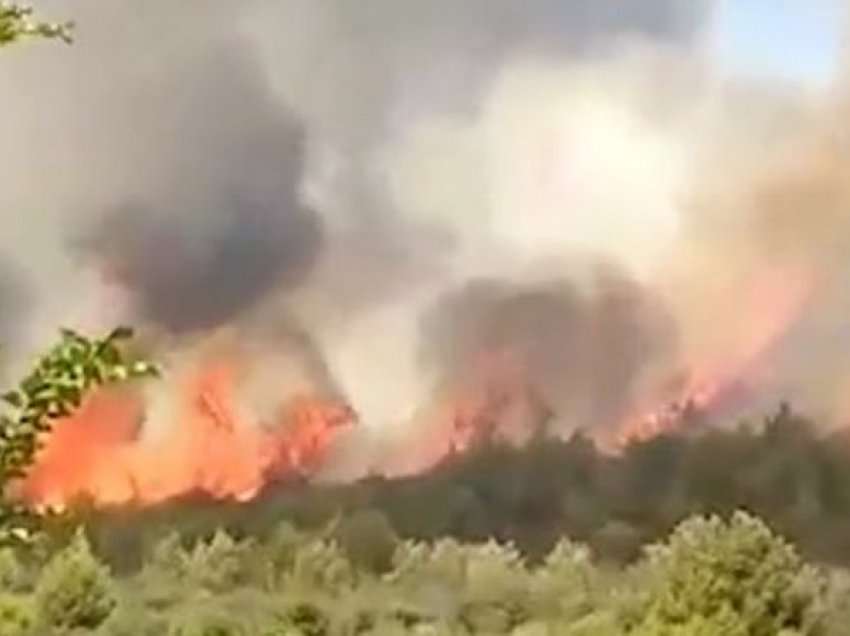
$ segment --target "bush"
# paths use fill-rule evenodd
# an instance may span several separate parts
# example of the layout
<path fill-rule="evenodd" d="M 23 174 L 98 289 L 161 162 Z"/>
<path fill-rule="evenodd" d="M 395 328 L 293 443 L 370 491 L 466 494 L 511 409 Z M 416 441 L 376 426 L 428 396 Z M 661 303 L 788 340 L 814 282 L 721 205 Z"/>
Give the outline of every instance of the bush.
<path fill-rule="evenodd" d="M 330 628 L 330 620 L 321 608 L 311 603 L 296 603 L 279 616 L 276 626 L 267 632 L 267 636 L 326 636 Z"/>
<path fill-rule="evenodd" d="M 548 619 L 562 618 L 577 619 L 593 611 L 595 603 L 594 594 L 598 576 L 588 548 L 564 539 L 557 543 L 553 549 L 546 557 L 542 565 L 535 571 L 531 581 L 531 601 L 536 616 Z"/>
<path fill-rule="evenodd" d="M 373 510 L 356 511 L 350 516 L 342 520 L 336 532 L 336 538 L 343 549 L 354 564 L 368 571 L 378 573 L 385 572 L 391 568 L 393 555 L 398 544 L 398 538 L 396 533 L 386 516 L 381 512 Z"/>
<path fill-rule="evenodd" d="M 127 599 L 130 602 L 122 602 L 110 616 L 97 632 L 103 636 L 161 636 L 166 633 L 170 622 L 164 617 L 144 606 L 136 600 Z"/>
<path fill-rule="evenodd" d="M 296 556 L 300 547 L 308 542 L 307 538 L 288 521 L 284 521 L 276 526 L 266 541 L 263 551 L 266 564 L 267 577 L 273 585 L 277 585 L 282 579 L 290 573 L 294 567 Z"/>
<path fill-rule="evenodd" d="M 398 608 L 404 612 L 396 617 L 411 623 L 449 623 L 459 621 L 471 631 L 481 630 L 491 633 L 506 633 L 527 619 L 529 612 L 529 574 L 519 552 L 510 545 L 500 545 L 494 542 L 477 545 L 463 545 L 453 540 L 441 540 L 431 545 L 406 543 L 399 547 L 394 559 L 395 567 L 387 579 L 407 603 Z"/>
<path fill-rule="evenodd" d="M 225 616 L 219 613 L 190 615 L 174 622 L 168 629 L 165 636 L 252 636 L 256 633 L 240 622 L 238 618 L 230 616 Z"/>
<path fill-rule="evenodd" d="M 0 636 L 23 636 L 30 633 L 35 623 L 35 612 L 30 599 L 8 595 L 0 596 Z"/>
<path fill-rule="evenodd" d="M 488 633 L 507 633 L 530 617 L 529 598 L 529 575 L 522 556 L 512 545 L 499 545 L 492 541 L 481 545 L 467 547 L 465 551 L 465 573 L 462 616 L 464 623 L 473 631 L 482 631 Z"/>
<path fill-rule="evenodd" d="M 250 544 L 237 542 L 225 532 L 220 530 L 213 537 L 209 542 L 199 542 L 190 554 L 187 565 L 188 582 L 212 592 L 224 592 L 244 582 L 247 577 L 246 570 L 249 555 L 252 547 Z"/>
<path fill-rule="evenodd" d="M 51 627 L 62 629 L 84 628 L 89 629 L 97 628 L 109 617 L 116 605 L 114 585 L 108 569 L 95 558 L 84 534 L 80 531 L 75 536 L 70 545 L 55 555 L 46 566 L 36 586 L 35 601 L 40 621 Z"/>
<path fill-rule="evenodd" d="M 313 591 L 335 596 L 350 593 L 356 584 L 357 578 L 355 569 L 335 542 L 321 539 L 314 539 L 300 546 L 295 553 L 291 570 L 284 574 L 284 589 L 293 588 L 300 591 Z"/>
<path fill-rule="evenodd" d="M 4 592 L 19 592 L 26 588 L 27 582 L 27 574 L 26 570 L 19 561 L 14 550 L 8 547 L 4 548 L 0 548 L 0 589 Z"/>
<path fill-rule="evenodd" d="M 648 550 L 649 567 L 656 573 L 655 583 L 646 598 L 646 610 L 632 634 L 723 634 L 747 636 L 773 636 L 784 633 L 806 635 L 819 633 L 819 623 L 816 611 L 823 595 L 823 584 L 816 572 L 804 564 L 790 545 L 772 533 L 764 523 L 744 513 L 736 513 L 728 523 L 717 517 L 693 518 L 679 525 L 666 543 Z"/>
<path fill-rule="evenodd" d="M 188 577 L 190 568 L 190 556 L 183 545 L 179 534 L 172 531 L 155 544 L 145 569 L 163 577 L 181 581 Z"/>

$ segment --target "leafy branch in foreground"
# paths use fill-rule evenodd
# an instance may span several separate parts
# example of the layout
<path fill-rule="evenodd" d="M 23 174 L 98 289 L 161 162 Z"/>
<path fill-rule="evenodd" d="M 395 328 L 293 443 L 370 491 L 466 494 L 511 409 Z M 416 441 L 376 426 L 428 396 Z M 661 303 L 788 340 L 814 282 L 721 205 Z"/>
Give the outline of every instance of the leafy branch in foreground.
<path fill-rule="evenodd" d="M 71 43 L 71 32 L 73 28 L 73 23 L 54 23 L 38 20 L 33 17 L 33 11 L 31 7 L 19 5 L 14 3 L 0 1 L 0 47 L 27 37 L 39 37 L 51 39 L 61 39 L 67 43 Z"/>
<path fill-rule="evenodd" d="M 159 376 L 159 369 L 149 361 L 128 358 L 119 345 L 133 337 L 133 331 L 126 327 L 119 327 L 102 339 L 89 339 L 69 329 L 62 329 L 60 341 L 37 361 L 33 369 L 16 388 L 1 395 L 7 411 L 0 416 L 0 488 L 5 489 L 13 480 L 23 477 L 33 463 L 42 437 L 49 431 L 54 420 L 70 415 L 92 389 L 133 379 Z M 27 515 L 20 507 L 7 505 L 0 508 L 0 542 L 25 539 L 28 531 L 12 522 L 16 518 L 25 519 Z"/>

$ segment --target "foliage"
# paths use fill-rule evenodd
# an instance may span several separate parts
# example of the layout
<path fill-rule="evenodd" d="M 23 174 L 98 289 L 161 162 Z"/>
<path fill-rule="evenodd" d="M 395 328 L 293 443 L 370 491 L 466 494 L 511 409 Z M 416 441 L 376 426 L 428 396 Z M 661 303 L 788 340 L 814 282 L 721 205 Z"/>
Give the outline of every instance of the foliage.
<path fill-rule="evenodd" d="M 773 533 L 763 522 L 740 511 L 727 522 L 716 516 L 693 518 L 679 525 L 666 543 L 652 547 L 648 550 L 650 567 L 657 569 L 656 584 L 648 595 L 645 614 L 633 630 L 635 634 L 699 634 L 720 633 L 747 636 L 769 636 L 783 633 L 804 635 L 815 634 L 819 626 L 815 610 L 822 591 L 817 574 L 805 565 L 791 546 Z"/>
<path fill-rule="evenodd" d="M 392 525 L 384 513 L 380 511 L 367 509 L 356 511 L 341 521 L 335 532 L 335 538 L 348 557 L 365 570 L 378 573 L 386 571 L 391 565 L 394 552 L 398 544 L 398 537 Z"/>
<path fill-rule="evenodd" d="M 119 326 L 102 339 L 90 339 L 68 329 L 62 330 L 60 341 L 38 360 L 31 371 L 16 388 L 5 393 L 2 398 L 7 410 L 0 417 L 0 487 L 7 488 L 13 480 L 23 477 L 33 462 L 42 438 L 51 428 L 52 422 L 73 412 L 89 392 L 104 385 L 158 375 L 158 369 L 152 364 L 142 359 L 130 360 L 119 346 L 133 336 L 132 329 Z M 0 507 L 0 545 L 29 540 L 36 525 L 26 509 L 14 503 L 8 502 Z"/>
<path fill-rule="evenodd" d="M 157 373 L 156 367 L 143 360 L 128 362 L 117 344 L 132 337 L 132 330 L 119 327 L 102 339 L 89 339 L 70 330 L 62 330 L 61 341 L 39 359 L 30 373 L 22 380 L 17 388 L 6 393 L 1 397 L 12 410 L 2 420 L 2 441 L 0 445 L 0 479 L 5 483 L 10 479 L 23 476 L 33 460 L 40 435 L 50 430 L 51 421 L 68 415 L 79 406 L 89 391 L 98 387 L 135 378 L 150 377 Z"/>
<path fill-rule="evenodd" d="M 545 558 L 542 566 L 536 570 L 530 581 L 530 599 L 535 615 L 551 619 L 558 617 L 566 617 L 572 620 L 577 620 L 586 616 L 592 611 L 595 604 L 596 587 L 601 584 L 599 575 L 591 559 L 591 554 L 588 548 L 563 538 Z"/>
<path fill-rule="evenodd" d="M 66 23 L 62 24 L 45 22 L 33 18 L 33 12 L 30 7 L 4 1 L 0 3 L 0 47 L 28 37 L 39 37 L 51 39 L 57 38 L 69 43 L 71 42 L 72 23 Z"/>
<path fill-rule="evenodd" d="M 36 614 L 31 599 L 23 596 L 5 595 L 0 595 L 0 636 L 25 636 L 30 633 L 36 622 Z"/>
<path fill-rule="evenodd" d="M 209 542 L 199 542 L 184 560 L 184 565 L 187 583 L 212 592 L 228 590 L 245 582 L 246 575 L 245 569 L 248 562 L 247 556 L 250 552 L 250 544 L 237 542 L 224 531 L 218 531 Z"/>
<path fill-rule="evenodd" d="M 819 436 L 814 426 L 794 414 L 769 419 L 761 432 L 745 427 L 678 436 L 672 435 L 634 444 L 615 456 L 605 455 L 581 439 L 548 439 L 526 449 L 491 445 L 451 459 L 426 474 L 401 480 L 377 479 L 334 486 L 288 484 L 269 489 L 251 503 L 234 503 L 195 499 L 122 514 L 119 521 L 107 512 L 96 512 L 87 519 L 115 565 L 127 560 L 128 546 L 142 545 L 173 530 L 190 540 L 223 527 L 234 536 L 270 537 L 284 518 L 304 531 L 331 520 L 340 512 L 343 519 L 329 536 L 359 565 L 386 559 L 390 529 L 397 539 L 433 542 L 445 537 L 472 543 L 492 538 L 515 544 L 531 562 L 543 559 L 563 535 L 589 546 L 600 560 L 620 565 L 639 559 L 642 545 L 663 539 L 681 520 L 696 514 L 716 513 L 726 515 L 743 508 L 769 521 L 773 529 L 792 540 L 806 559 L 850 567 L 850 440 L 846 434 Z M 292 551 L 284 547 L 268 556 L 266 567 L 271 572 L 273 563 L 291 558 Z M 296 542 L 301 533 L 291 526 L 283 533 Z"/>
<path fill-rule="evenodd" d="M 297 550 L 294 557 L 291 569 L 285 573 L 283 585 L 287 587 L 321 592 L 332 595 L 344 594 L 350 592 L 356 584 L 356 571 L 339 546 L 334 542 L 321 539 L 311 539 Z"/>
<path fill-rule="evenodd" d="M 0 548 L 0 590 L 16 592 L 22 591 L 26 586 L 26 573 L 14 550 L 8 547 Z"/>
<path fill-rule="evenodd" d="M 81 530 L 75 536 L 70 545 L 55 555 L 45 568 L 35 590 L 34 597 L 40 621 L 51 628 L 64 629 L 84 628 L 89 629 L 96 628 L 107 619 L 116 606 L 114 584 L 107 567 L 96 559 L 84 534 Z"/>
<path fill-rule="evenodd" d="M 850 575 L 843 571 L 825 572 L 805 563 L 792 546 L 751 514 L 737 513 L 727 517 L 697 515 L 678 525 L 665 541 L 646 548 L 640 561 L 624 570 L 596 561 L 588 547 L 563 537 L 543 560 L 530 561 L 511 544 L 494 542 L 465 543 L 446 538 L 433 542 L 403 542 L 397 546 L 390 569 L 379 575 L 339 548 L 326 529 L 320 533 L 299 531 L 285 523 L 264 539 L 238 539 L 224 532 L 187 541 L 172 533 L 145 554 L 146 565 L 137 572 L 114 577 L 94 554 L 82 531 L 52 556 L 34 589 L 0 592 L 0 635 L 93 634 L 101 636 L 344 636 L 398 634 L 565 636 L 845 636 L 850 602 Z M 268 580 L 250 575 L 259 563 L 281 550 L 288 554 L 274 566 L 277 576 Z"/>

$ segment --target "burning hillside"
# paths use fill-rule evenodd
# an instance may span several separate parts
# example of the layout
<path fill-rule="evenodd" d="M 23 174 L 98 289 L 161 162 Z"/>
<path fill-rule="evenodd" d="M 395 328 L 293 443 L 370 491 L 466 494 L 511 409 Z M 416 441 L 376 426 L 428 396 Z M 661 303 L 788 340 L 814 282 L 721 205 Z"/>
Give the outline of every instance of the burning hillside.
<path fill-rule="evenodd" d="M 250 500 L 268 483 L 308 475 L 317 468 L 337 430 L 352 423 L 355 415 L 346 405 L 309 394 L 294 395 L 278 405 L 272 422 L 255 422 L 241 409 L 235 392 L 239 389 L 238 366 L 230 360 L 211 359 L 174 381 L 175 405 L 170 415 L 174 420 L 152 424 L 146 420 L 152 414 L 143 394 L 137 391 L 108 389 L 92 395 L 74 415 L 57 422 L 38 458 L 37 463 L 20 487 L 22 496 L 34 505 L 60 508 L 79 498 L 101 505 L 150 505 L 176 497 L 197 494 L 219 499 Z M 158 426 L 162 434 L 158 436 L 149 433 Z"/>
<path fill-rule="evenodd" d="M 293 479 L 338 480 L 423 473 L 444 459 L 495 437 L 520 445 L 542 433 L 565 440 L 580 430 L 610 452 L 674 428 L 757 413 L 786 399 L 830 426 L 847 424 L 850 199 L 847 137 L 838 135 L 848 106 L 835 91 L 725 76 L 701 48 L 715 3 L 648 0 L 625 10 L 618 1 L 576 2 L 493 0 L 347 3 L 330 0 L 263 0 L 215 5 L 150 0 L 141 18 L 134 3 L 70 1 L 66 10 L 82 23 L 98 24 L 61 57 L 22 48 L 0 79 L 17 90 L 0 105 L 0 137 L 11 151 L 0 158 L 3 209 L 28 211 L 9 221 L 0 240 L 0 297 L 9 375 L 19 370 L 59 323 L 87 332 L 120 323 L 136 325 L 166 372 L 163 380 L 94 395 L 51 434 L 21 492 L 33 504 L 64 505 L 81 496 L 102 504 L 153 504 L 192 493 L 223 499 L 250 499 L 271 482 Z"/>

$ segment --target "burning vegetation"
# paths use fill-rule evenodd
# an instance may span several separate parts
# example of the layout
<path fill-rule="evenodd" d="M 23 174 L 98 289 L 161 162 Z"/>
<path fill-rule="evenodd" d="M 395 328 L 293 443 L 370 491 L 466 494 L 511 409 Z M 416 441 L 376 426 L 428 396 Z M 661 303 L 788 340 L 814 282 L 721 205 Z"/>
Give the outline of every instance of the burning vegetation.
<path fill-rule="evenodd" d="M 28 9 L 0 1 L 0 46 L 19 59 L 0 71 L 5 90 L 0 108 L 0 205 L 9 210 L 0 241 L 0 331 L 5 375 L 32 369 L 2 401 L 0 444 L 0 634 L 289 634 L 304 636 L 417 633 L 814 636 L 847 634 L 850 587 L 838 568 L 850 566 L 849 420 L 850 140 L 843 131 L 850 108 L 843 65 L 829 89 L 726 75 L 704 50 L 716 1 L 524 0 L 253 0 L 231 3 L 67 0 L 67 10 L 90 28 L 63 57 L 20 45 L 34 36 L 69 40 L 70 26 L 41 23 Z M 117 324 L 135 324 L 145 338 L 124 350 L 125 327 L 93 341 L 83 336 Z M 58 323 L 74 326 L 32 368 L 26 365 Z"/>

